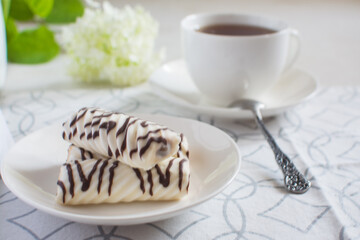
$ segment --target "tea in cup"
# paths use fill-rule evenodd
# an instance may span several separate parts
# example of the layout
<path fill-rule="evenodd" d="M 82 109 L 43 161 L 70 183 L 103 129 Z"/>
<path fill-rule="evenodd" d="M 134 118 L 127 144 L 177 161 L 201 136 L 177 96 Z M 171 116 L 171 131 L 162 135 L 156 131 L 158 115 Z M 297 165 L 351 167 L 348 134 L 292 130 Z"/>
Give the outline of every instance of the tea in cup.
<path fill-rule="evenodd" d="M 258 98 L 274 86 L 285 70 L 289 69 L 296 59 L 300 48 L 300 43 L 297 31 L 281 21 L 259 16 L 239 14 L 206 13 L 190 15 L 184 18 L 181 23 L 182 33 L 182 44 L 185 62 L 190 75 L 200 92 L 205 95 L 210 103 L 222 106 L 226 106 L 237 99 L 246 98 Z"/>

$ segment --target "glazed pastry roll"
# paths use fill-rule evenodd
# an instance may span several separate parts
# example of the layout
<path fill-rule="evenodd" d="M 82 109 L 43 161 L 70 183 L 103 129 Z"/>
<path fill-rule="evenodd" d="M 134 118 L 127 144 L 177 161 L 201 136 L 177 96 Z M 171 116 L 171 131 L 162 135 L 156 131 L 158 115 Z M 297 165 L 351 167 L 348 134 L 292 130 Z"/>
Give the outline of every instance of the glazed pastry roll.
<path fill-rule="evenodd" d="M 63 124 L 64 129 L 63 138 L 68 141 L 91 152 L 95 152 L 101 155 L 118 160 L 132 167 L 147 170 L 153 167 L 158 163 L 172 156 L 178 152 L 181 138 L 179 134 L 163 126 L 121 113 L 107 112 L 103 110 L 92 108 L 82 108 Z"/>
<path fill-rule="evenodd" d="M 57 184 L 58 185 L 56 198 L 58 203 L 67 205 L 90 204 L 154 200 L 177 200 L 187 195 L 190 181 L 190 169 L 186 139 L 182 135 L 182 140 L 180 144 L 180 150 L 173 156 L 157 164 L 152 168 L 148 170 L 133 168 L 114 159 L 97 159 L 88 157 L 96 157 L 90 152 L 72 145 L 69 150 L 69 157 L 67 162 L 61 166 L 60 174 Z"/>

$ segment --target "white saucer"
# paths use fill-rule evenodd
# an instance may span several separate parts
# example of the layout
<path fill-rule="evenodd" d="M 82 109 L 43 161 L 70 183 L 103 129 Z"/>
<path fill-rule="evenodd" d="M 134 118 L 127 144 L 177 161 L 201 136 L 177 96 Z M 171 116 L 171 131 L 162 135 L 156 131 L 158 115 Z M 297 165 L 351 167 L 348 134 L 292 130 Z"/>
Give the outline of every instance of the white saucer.
<path fill-rule="evenodd" d="M 149 81 L 151 86 L 156 94 L 165 99 L 173 103 L 196 112 L 218 117 L 229 118 L 247 118 L 252 117 L 251 112 L 242 110 L 215 106 L 208 103 L 204 97 L 195 86 L 188 73 L 183 60 L 179 59 L 165 64 L 153 73 Z M 297 69 L 293 69 L 288 71 L 269 92 L 256 99 L 266 104 L 266 108 L 262 110 L 264 117 L 278 114 L 312 97 L 316 91 L 318 85 L 315 79 L 308 73 L 302 70 Z"/>
<path fill-rule="evenodd" d="M 179 201 L 159 201 L 74 206 L 62 206 L 55 202 L 56 184 L 61 164 L 65 162 L 69 144 L 61 138 L 62 128 L 60 123 L 37 131 L 27 136 L 15 144 L 10 150 L 2 162 L 1 173 L 3 181 L 14 194 L 26 203 L 47 213 L 74 221 L 90 224 L 113 225 L 124 225 L 137 224 L 161 220 L 177 215 L 209 199 L 222 191 L 236 176 L 240 167 L 241 157 L 239 150 L 235 142 L 224 132 L 208 124 L 193 120 L 157 115 L 136 115 L 144 119 L 150 120 L 169 127 L 176 131 L 184 133 L 189 143 L 191 178 L 188 196 Z"/>

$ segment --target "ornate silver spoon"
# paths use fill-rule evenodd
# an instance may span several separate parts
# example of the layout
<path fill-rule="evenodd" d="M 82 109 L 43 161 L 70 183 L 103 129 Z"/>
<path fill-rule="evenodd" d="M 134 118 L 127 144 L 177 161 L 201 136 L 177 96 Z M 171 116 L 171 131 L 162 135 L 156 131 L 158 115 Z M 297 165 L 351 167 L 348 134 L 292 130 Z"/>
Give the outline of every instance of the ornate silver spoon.
<path fill-rule="evenodd" d="M 305 178 L 303 174 L 299 172 L 293 162 L 289 159 L 287 155 L 283 153 L 276 143 L 274 139 L 265 126 L 262 120 L 262 116 L 260 110 L 262 108 L 265 106 L 263 103 L 253 100 L 249 99 L 241 99 L 234 102 L 229 105 L 231 107 L 237 107 L 245 110 L 249 110 L 253 112 L 257 124 L 261 130 L 265 138 L 269 144 L 274 153 L 275 157 L 277 163 L 281 169 L 284 175 L 284 179 L 285 187 L 289 192 L 294 193 L 305 193 L 311 186 L 311 182 Z"/>

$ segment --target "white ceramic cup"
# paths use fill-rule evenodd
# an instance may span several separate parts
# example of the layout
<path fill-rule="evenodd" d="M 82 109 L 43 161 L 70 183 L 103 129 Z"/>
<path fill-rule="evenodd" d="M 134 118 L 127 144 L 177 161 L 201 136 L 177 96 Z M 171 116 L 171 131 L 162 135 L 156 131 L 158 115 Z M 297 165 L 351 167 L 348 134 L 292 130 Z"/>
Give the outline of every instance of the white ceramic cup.
<path fill-rule="evenodd" d="M 196 14 L 185 17 L 181 23 L 183 52 L 186 65 L 190 75 L 198 89 L 205 95 L 212 104 L 225 106 L 238 99 L 243 98 L 257 98 L 270 89 L 277 81 L 285 70 L 290 68 L 296 59 L 300 48 L 300 43 L 297 31 L 281 21 L 258 16 L 238 14 L 204 13 L 206 14 Z M 264 27 L 275 31 L 273 33 L 260 35 L 246 36 L 237 35 L 235 36 L 211 34 L 198 31 L 201 27 L 217 24 L 237 24 Z"/>

